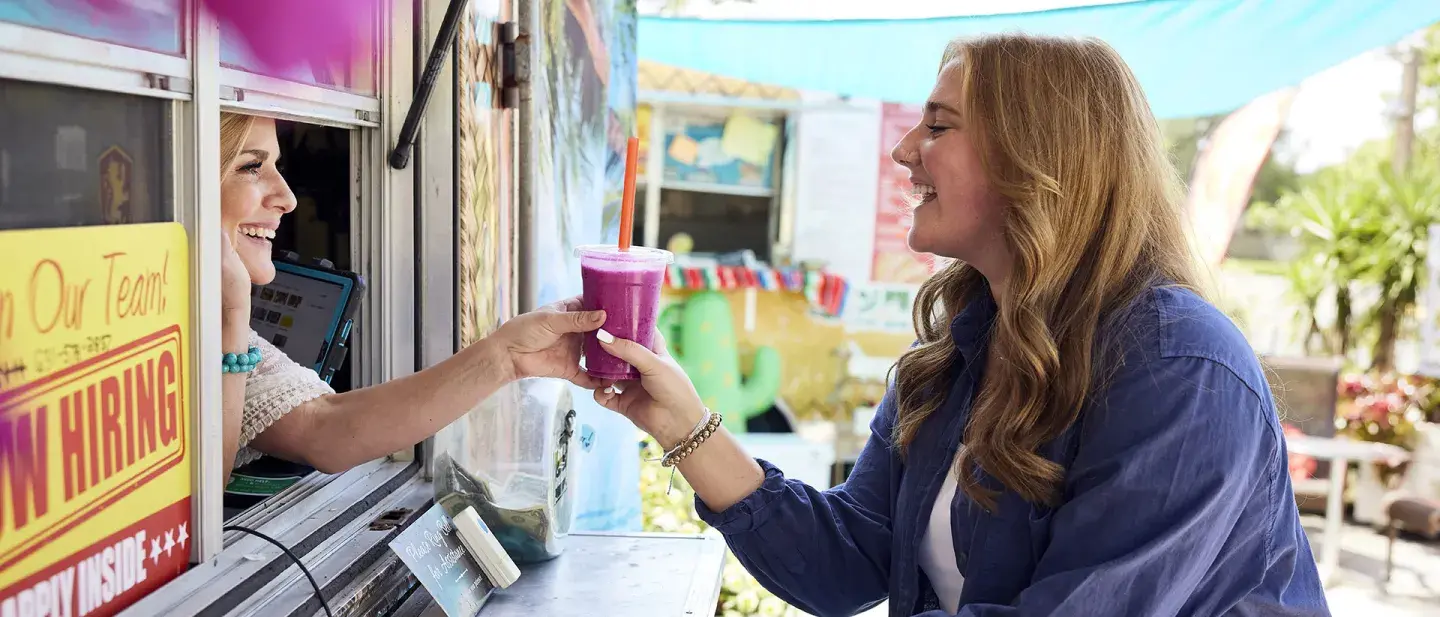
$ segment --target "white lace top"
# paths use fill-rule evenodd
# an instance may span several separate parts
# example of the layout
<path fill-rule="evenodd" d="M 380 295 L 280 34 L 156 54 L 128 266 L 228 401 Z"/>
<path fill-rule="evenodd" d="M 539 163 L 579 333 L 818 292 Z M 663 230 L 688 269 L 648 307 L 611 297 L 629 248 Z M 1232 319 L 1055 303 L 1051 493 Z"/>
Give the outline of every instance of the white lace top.
<path fill-rule="evenodd" d="M 260 458 L 261 453 L 248 447 L 249 443 L 281 417 L 302 404 L 324 395 L 333 394 L 334 390 L 311 369 L 298 364 L 252 330 L 249 345 L 261 349 L 262 359 L 256 369 L 247 376 L 240 439 L 240 447 L 234 464 L 236 468 Z"/>

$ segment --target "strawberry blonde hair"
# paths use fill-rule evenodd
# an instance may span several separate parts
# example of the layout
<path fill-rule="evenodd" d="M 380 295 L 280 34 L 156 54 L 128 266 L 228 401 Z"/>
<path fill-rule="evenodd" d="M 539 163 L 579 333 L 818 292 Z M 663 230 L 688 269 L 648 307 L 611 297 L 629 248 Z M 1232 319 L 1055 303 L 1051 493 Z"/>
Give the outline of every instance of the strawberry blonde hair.
<path fill-rule="evenodd" d="M 1182 220 L 1183 188 L 1138 81 L 1116 51 L 1100 40 L 1008 35 L 956 40 L 946 48 L 941 67 L 958 62 L 962 81 L 961 114 L 991 186 L 1005 199 L 1004 230 L 1013 258 L 1007 292 L 990 337 L 991 355 L 964 434 L 965 449 L 958 461 L 962 490 L 986 508 L 994 508 L 995 492 L 979 484 L 977 466 L 1031 503 L 1054 504 L 1063 476 L 1062 466 L 1037 454 L 1042 445 L 1057 438 L 1075 422 L 1093 391 L 1107 376 L 1100 354 L 1114 341 L 1102 340 L 1105 321 L 1116 317 L 1141 294 L 1159 283 L 1197 289 L 1197 274 Z M 897 422 L 892 436 L 903 455 L 926 419 L 940 407 L 950 379 L 947 370 L 958 356 L 948 326 L 968 302 L 989 292 L 986 281 L 975 268 L 957 261 L 923 283 L 912 314 L 919 342 L 896 363 Z"/>

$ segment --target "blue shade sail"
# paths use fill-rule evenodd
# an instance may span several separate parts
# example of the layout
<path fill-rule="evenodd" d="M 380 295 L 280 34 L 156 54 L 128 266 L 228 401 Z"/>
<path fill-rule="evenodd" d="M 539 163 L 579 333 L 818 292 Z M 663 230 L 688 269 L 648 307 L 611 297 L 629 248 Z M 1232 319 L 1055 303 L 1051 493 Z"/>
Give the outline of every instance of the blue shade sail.
<path fill-rule="evenodd" d="M 929 95 L 945 43 L 959 36 L 1009 32 L 1098 37 L 1115 47 L 1126 59 L 1144 86 L 1156 116 L 1173 118 L 1225 113 L 1265 93 L 1296 84 L 1309 76 L 1373 48 L 1391 44 L 1440 19 L 1440 0 L 1150 0 L 1118 4 L 1078 7 L 1028 13 L 907 20 L 800 21 L 722 20 L 642 17 L 639 26 L 639 54 L 642 59 L 772 85 L 897 102 L 920 103 Z"/>

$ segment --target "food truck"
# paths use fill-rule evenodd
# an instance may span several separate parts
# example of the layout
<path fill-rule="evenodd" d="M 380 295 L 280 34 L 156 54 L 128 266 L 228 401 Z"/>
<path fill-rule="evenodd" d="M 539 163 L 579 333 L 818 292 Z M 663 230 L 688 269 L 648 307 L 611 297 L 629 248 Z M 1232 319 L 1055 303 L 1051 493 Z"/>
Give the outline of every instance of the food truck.
<path fill-rule="evenodd" d="M 273 459 L 246 465 L 226 486 L 221 434 L 220 118 L 223 111 L 277 119 L 284 174 L 298 204 L 276 232 L 277 282 L 255 290 L 251 318 L 256 331 L 343 392 L 408 375 L 445 359 L 518 313 L 580 292 L 573 246 L 616 240 L 625 140 L 634 131 L 635 95 L 635 3 L 603 0 L 383 0 L 332 25 L 357 28 L 366 52 L 353 65 L 301 64 L 280 72 L 263 67 L 227 23 L 193 0 L 117 0 L 103 13 L 69 0 L 21 0 L 0 5 L 0 254 L 9 264 L 0 275 L 0 615 L 409 615 L 461 605 L 468 614 L 510 615 L 522 604 L 538 614 L 566 614 L 622 601 L 668 614 L 713 612 L 725 549 L 715 537 L 586 535 L 587 531 L 638 528 L 638 460 L 633 426 L 559 386 L 533 384 L 506 391 L 418 446 L 331 476 Z M 547 472 L 540 503 L 550 550 L 495 602 L 488 581 L 448 588 L 405 557 L 456 485 L 523 462 Z M 617 553 L 646 568 L 607 568 Z"/>

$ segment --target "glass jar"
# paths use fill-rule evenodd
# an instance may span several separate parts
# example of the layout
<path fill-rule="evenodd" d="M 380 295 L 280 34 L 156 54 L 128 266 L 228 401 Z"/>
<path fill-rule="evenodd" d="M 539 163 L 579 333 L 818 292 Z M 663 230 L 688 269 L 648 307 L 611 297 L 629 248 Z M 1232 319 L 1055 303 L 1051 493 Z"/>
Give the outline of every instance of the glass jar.
<path fill-rule="evenodd" d="M 452 517 L 472 505 L 516 564 L 535 563 L 551 559 L 561 554 L 563 541 L 573 525 L 575 483 L 578 442 L 576 415 L 568 382 L 550 379 L 526 379 L 508 384 L 436 436 L 434 465 L 436 500 Z"/>

